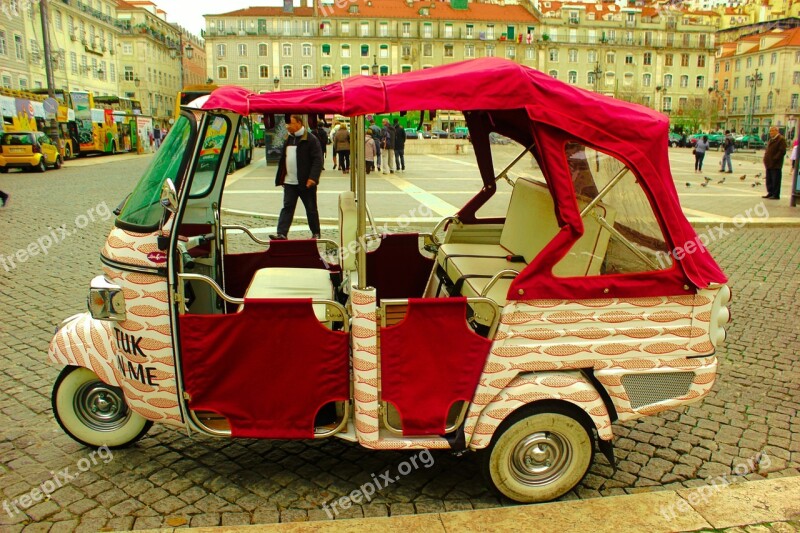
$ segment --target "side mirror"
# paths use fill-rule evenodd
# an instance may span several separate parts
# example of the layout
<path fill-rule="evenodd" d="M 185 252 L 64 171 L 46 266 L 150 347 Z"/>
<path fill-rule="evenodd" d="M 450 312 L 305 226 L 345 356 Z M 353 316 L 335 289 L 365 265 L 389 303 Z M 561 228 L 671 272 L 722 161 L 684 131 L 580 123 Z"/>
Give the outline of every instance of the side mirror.
<path fill-rule="evenodd" d="M 160 201 L 161 205 L 167 210 L 172 213 L 177 212 L 177 193 L 174 184 L 171 179 L 167 178 L 162 186 Z"/>

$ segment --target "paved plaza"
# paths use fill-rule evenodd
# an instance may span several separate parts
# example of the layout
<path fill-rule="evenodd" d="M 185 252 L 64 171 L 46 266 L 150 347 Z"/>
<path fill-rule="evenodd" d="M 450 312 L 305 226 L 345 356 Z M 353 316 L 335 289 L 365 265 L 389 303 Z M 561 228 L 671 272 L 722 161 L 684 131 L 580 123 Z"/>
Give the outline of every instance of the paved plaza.
<path fill-rule="evenodd" d="M 382 472 L 395 472 L 411 453 L 369 451 L 342 440 L 284 442 L 215 439 L 157 425 L 132 448 L 95 455 L 66 436 L 52 417 L 50 391 L 60 369 L 48 364 L 46 352 L 55 325 L 65 317 L 85 310 L 89 279 L 101 273 L 99 251 L 112 222 L 110 212 L 130 190 L 151 158 L 144 156 L 119 156 L 70 162 L 59 172 L 11 173 L 0 177 L 0 188 L 12 194 L 9 206 L 0 210 L 0 501 L 0 531 L 87 531 L 268 523 L 330 519 L 322 505 L 349 493 Z M 699 486 L 723 476 L 732 481 L 800 475 L 800 244 L 797 226 L 785 225 L 800 220 L 800 208 L 789 208 L 789 179 L 786 167 L 782 200 L 768 204 L 768 217 L 778 227 L 765 227 L 756 220 L 742 229 L 729 226 L 725 235 L 710 242 L 710 250 L 730 279 L 733 297 L 727 344 L 718 352 L 720 371 L 714 390 L 701 404 L 614 426 L 617 466 L 615 471 L 599 453 L 584 482 L 562 500 L 577 499 Z M 473 455 L 457 456 L 432 451 L 433 465 L 410 472 L 376 494 L 372 500 L 341 511 L 335 518 L 390 516 L 511 506 L 488 491 Z M 408 173 L 368 177 L 375 190 L 368 199 L 378 221 L 403 215 L 414 208 L 426 215 L 412 221 L 419 227 L 448 214 L 478 190 L 479 184 L 471 156 L 408 156 Z M 762 170 L 757 156 L 734 158 L 735 171 L 721 185 L 714 151 L 707 157 L 707 175 L 694 174 L 688 149 L 672 149 L 673 172 L 687 215 L 699 225 L 728 221 L 762 203 L 763 188 L 752 187 L 752 177 Z M 236 222 L 271 230 L 274 220 L 257 216 L 278 213 L 281 195 L 273 186 L 274 173 L 261 158 L 236 174 L 224 197 L 227 224 Z M 329 170 L 323 175 L 320 194 L 321 215 L 332 221 L 335 217 L 336 194 L 348 186 L 347 177 Z M 20 502 L 48 483 L 58 485 L 49 497 L 26 508 Z M 715 178 L 709 187 L 700 188 L 704 175 Z M 16 257 L 19 250 L 27 250 L 25 262 Z M 292 229 L 303 236 L 301 222 Z"/>

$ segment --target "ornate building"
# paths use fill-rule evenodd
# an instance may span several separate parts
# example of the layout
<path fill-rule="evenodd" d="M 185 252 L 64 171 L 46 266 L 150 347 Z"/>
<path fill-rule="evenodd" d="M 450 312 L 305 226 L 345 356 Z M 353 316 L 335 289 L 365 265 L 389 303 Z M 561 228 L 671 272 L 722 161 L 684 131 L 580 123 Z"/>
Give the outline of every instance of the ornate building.
<path fill-rule="evenodd" d="M 744 37 L 735 42 L 725 44 L 721 46 L 716 68 L 716 77 L 712 91 L 717 101 L 716 125 L 721 129 L 753 133 L 763 137 L 773 124 L 784 130 L 789 138 L 793 138 L 800 112 L 800 27 L 787 30 L 770 31 Z"/>

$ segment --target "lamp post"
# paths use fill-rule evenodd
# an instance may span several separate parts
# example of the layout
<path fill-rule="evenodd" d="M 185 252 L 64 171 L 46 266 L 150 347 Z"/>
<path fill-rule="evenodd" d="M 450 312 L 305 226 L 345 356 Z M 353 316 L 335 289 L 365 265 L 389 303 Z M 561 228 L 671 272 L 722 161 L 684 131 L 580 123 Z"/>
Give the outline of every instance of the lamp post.
<path fill-rule="evenodd" d="M 377 76 L 379 72 L 379 67 L 377 63 L 377 57 L 375 53 L 373 56 L 373 63 L 371 68 L 373 76 Z"/>
<path fill-rule="evenodd" d="M 763 81 L 763 76 L 756 68 L 754 76 L 747 78 L 746 82 L 750 89 L 750 99 L 748 123 L 746 134 L 748 149 L 750 142 L 750 137 L 752 134 L 752 124 L 755 112 L 755 97 L 757 88 L 760 87 Z"/>
<path fill-rule="evenodd" d="M 273 80 L 274 88 L 275 91 L 277 91 L 279 87 L 280 83 L 280 78 L 276 76 Z"/>
<path fill-rule="evenodd" d="M 661 94 L 661 100 L 660 111 L 668 114 L 670 110 L 665 109 L 665 104 L 667 96 L 668 88 L 666 85 L 660 85 L 656 86 L 656 92 Z"/>
<path fill-rule="evenodd" d="M 192 59 L 194 50 L 190 42 L 184 48 L 183 44 L 182 35 L 180 36 L 179 48 L 170 48 L 169 52 L 171 59 L 178 59 L 180 62 L 180 87 L 182 91 L 185 84 L 184 65 L 183 58 Z"/>
<path fill-rule="evenodd" d="M 591 71 L 590 72 L 594 74 L 593 80 L 594 82 L 594 92 L 598 92 L 599 77 L 603 75 L 603 71 L 600 67 L 598 61 L 595 68 Z"/>

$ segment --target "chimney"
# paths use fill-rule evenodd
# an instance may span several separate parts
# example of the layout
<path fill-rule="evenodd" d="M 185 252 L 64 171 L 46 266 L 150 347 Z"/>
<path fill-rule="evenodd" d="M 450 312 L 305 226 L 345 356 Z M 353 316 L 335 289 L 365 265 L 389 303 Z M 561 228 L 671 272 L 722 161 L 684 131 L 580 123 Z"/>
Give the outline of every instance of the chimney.
<path fill-rule="evenodd" d="M 293 13 L 293 8 L 294 8 L 293 4 L 293 0 L 283 0 L 283 12 L 286 13 Z"/>

